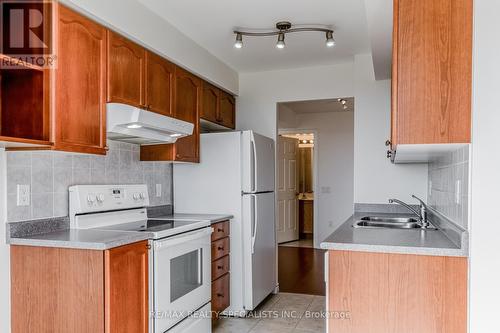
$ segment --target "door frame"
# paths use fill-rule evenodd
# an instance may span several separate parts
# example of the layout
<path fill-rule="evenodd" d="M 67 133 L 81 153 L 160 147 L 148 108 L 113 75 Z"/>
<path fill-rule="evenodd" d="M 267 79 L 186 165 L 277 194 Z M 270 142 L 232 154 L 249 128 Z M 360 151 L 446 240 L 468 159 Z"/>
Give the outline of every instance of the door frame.
<path fill-rule="evenodd" d="M 313 210 L 313 247 L 316 249 L 320 249 L 320 242 L 317 231 L 318 203 L 317 197 L 319 193 L 318 190 L 318 151 L 319 141 L 318 132 L 316 129 L 298 128 L 284 128 L 282 129 L 278 128 L 278 136 L 282 134 L 291 134 L 312 133 L 314 136 L 313 163 L 313 189 L 314 193 Z M 279 170 L 276 165 L 276 180 L 279 175 Z M 276 149 L 276 161 L 278 156 L 278 152 Z M 278 199 L 276 195 L 276 207 Z M 276 224 L 278 221 L 276 218 Z"/>

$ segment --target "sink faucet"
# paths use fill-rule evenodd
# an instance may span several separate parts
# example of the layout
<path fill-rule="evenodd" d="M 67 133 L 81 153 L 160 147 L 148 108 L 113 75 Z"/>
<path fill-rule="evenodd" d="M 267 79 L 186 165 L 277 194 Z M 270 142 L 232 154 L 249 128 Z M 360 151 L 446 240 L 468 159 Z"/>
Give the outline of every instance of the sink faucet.
<path fill-rule="evenodd" d="M 408 204 L 400 200 L 396 199 L 389 199 L 389 203 L 396 203 L 403 206 L 415 214 L 418 218 L 422 228 L 424 229 L 429 228 L 430 224 L 427 218 L 427 206 L 423 200 L 414 195 L 411 196 L 416 199 L 420 202 L 419 208 L 420 212 L 416 210 Z"/>

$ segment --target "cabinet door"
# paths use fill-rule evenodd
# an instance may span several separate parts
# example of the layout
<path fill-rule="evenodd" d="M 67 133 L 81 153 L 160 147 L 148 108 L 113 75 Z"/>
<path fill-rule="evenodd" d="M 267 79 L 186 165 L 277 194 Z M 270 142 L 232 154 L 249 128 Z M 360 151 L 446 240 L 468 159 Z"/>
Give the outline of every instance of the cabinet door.
<path fill-rule="evenodd" d="M 393 99 L 393 108 L 392 140 L 394 144 L 469 143 L 471 133 L 472 31 L 472 0 L 396 0 L 394 4 L 394 20 Z"/>
<path fill-rule="evenodd" d="M 148 302 L 148 241 L 143 241 L 136 243 L 119 247 L 105 251 L 105 333 L 126 332 L 148 333 L 148 321 L 149 317 Z"/>
<path fill-rule="evenodd" d="M 61 5 L 58 22 L 57 68 L 55 72 L 55 106 L 54 121 L 55 131 L 54 135 L 55 149 L 85 153 L 105 154 L 106 136 L 105 122 L 106 94 L 106 29 Z"/>
<path fill-rule="evenodd" d="M 206 120 L 213 122 L 217 122 L 218 118 L 219 106 L 219 89 L 205 82 L 203 84 L 203 92 L 201 113 L 200 117 Z"/>
<path fill-rule="evenodd" d="M 145 49 L 121 36 L 111 31 L 108 31 L 108 102 L 123 103 L 139 107 L 144 107 L 145 101 L 144 97 L 145 93 L 144 89 L 145 73 Z"/>
<path fill-rule="evenodd" d="M 192 162 L 199 162 L 199 109 L 200 105 L 202 88 L 200 79 L 186 71 L 179 68 L 176 69 L 175 92 L 175 110 L 174 114 L 177 119 L 183 120 L 194 124 L 193 134 L 184 138 L 178 139 L 175 145 L 175 161 Z"/>
<path fill-rule="evenodd" d="M 221 92 L 220 101 L 218 121 L 223 126 L 234 129 L 235 127 L 235 101 L 234 97 L 224 92 Z"/>
<path fill-rule="evenodd" d="M 156 54 L 146 51 L 146 106 L 148 110 L 164 115 L 170 116 L 172 111 L 172 97 L 173 85 L 175 66 L 171 63 Z"/>

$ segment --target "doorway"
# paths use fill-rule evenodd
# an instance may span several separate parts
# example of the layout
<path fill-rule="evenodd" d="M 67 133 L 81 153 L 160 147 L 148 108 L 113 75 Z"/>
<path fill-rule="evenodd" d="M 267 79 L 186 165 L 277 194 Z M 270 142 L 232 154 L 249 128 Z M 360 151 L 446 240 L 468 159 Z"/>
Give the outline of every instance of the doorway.
<path fill-rule="evenodd" d="M 277 232 L 278 244 L 290 247 L 299 247 L 314 248 L 314 190 L 315 186 L 314 179 L 314 167 L 315 169 L 314 149 L 315 135 L 313 131 L 304 131 L 282 130 L 279 135 L 277 152 L 278 156 L 278 202 L 277 206 L 279 218 Z"/>
<path fill-rule="evenodd" d="M 320 249 L 321 242 L 337 228 L 352 212 L 354 193 L 354 97 L 334 99 L 278 103 L 277 108 L 278 128 L 276 160 L 276 213 L 276 224 L 278 247 L 278 274 L 279 290 L 285 292 L 318 295 L 325 295 L 324 274 L 324 250 Z"/>

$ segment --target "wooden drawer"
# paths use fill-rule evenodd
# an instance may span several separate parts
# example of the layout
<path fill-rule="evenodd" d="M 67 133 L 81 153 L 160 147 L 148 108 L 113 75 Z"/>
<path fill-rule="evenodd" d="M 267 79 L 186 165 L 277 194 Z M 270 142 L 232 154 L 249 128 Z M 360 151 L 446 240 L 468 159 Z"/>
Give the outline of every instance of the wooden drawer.
<path fill-rule="evenodd" d="M 230 262 L 230 256 L 228 255 L 223 257 L 212 262 L 212 281 L 215 280 L 225 274 L 229 272 Z"/>
<path fill-rule="evenodd" d="M 230 304 L 230 273 L 224 275 L 216 280 L 212 282 L 212 311 L 222 311 L 226 309 Z"/>
<path fill-rule="evenodd" d="M 211 236 L 211 240 L 213 241 L 226 237 L 228 237 L 230 233 L 230 228 L 229 221 L 224 221 L 211 225 L 215 229 L 214 230 Z"/>
<path fill-rule="evenodd" d="M 229 249 L 230 244 L 229 241 L 229 237 L 228 237 L 212 242 L 211 247 L 211 251 L 212 261 L 216 260 L 220 258 L 229 254 Z"/>

